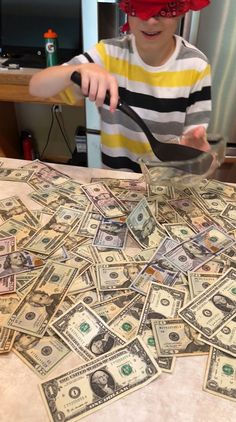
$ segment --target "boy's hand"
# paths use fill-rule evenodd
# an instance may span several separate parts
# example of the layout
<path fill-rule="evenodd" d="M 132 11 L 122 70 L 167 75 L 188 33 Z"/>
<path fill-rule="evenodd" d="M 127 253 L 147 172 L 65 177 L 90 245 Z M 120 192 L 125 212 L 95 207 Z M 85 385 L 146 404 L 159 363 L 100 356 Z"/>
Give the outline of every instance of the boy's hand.
<path fill-rule="evenodd" d="M 184 145 L 198 149 L 202 151 L 209 151 L 210 147 L 210 145 L 207 140 L 207 136 L 205 128 L 203 126 L 199 126 L 185 133 L 180 139 L 180 144 Z"/>
<path fill-rule="evenodd" d="M 119 97 L 118 90 L 118 85 L 115 77 L 99 65 L 92 63 L 85 64 L 79 65 L 77 70 L 80 72 L 82 81 L 81 86 L 81 91 L 83 95 L 89 98 L 89 100 L 95 102 L 98 107 L 103 105 L 107 91 L 110 95 L 110 111 L 114 112 L 116 109 Z"/>

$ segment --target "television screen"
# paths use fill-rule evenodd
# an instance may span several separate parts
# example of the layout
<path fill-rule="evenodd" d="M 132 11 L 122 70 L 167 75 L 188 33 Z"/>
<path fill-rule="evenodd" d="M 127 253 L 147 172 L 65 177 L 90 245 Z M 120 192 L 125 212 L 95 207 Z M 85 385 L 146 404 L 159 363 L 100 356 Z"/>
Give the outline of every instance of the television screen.
<path fill-rule="evenodd" d="M 11 0 L 0 0 L 1 10 L 0 9 L 1 23 L 1 38 L 2 56 L 9 57 L 32 56 L 32 60 L 36 57 L 42 57 L 45 63 L 45 52 L 44 48 L 45 42 L 43 35 L 50 28 L 58 34 L 58 49 L 59 63 L 66 61 L 82 51 L 82 35 L 81 12 L 81 4 L 80 0 Z"/>

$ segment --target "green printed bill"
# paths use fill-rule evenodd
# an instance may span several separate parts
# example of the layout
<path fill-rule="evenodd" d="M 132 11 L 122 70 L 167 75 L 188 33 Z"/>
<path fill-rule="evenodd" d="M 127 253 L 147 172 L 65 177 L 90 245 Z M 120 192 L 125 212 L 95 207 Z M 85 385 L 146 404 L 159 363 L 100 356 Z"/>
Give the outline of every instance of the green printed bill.
<path fill-rule="evenodd" d="M 103 218 L 100 222 L 94 237 L 93 242 L 93 246 L 99 247 L 119 249 L 123 249 L 126 243 L 127 235 L 128 231 L 127 227 L 125 223 L 121 221 L 111 221 L 113 220 Z"/>
<path fill-rule="evenodd" d="M 0 255 L 0 279 L 7 276 L 16 274 L 32 270 L 38 267 L 42 267 L 45 263 L 41 258 L 34 254 L 25 250 L 18 250 L 4 255 Z"/>
<path fill-rule="evenodd" d="M 216 334 L 211 338 L 210 339 L 206 337 L 202 334 L 199 334 L 198 339 L 203 342 L 228 354 L 236 358 L 236 318 L 235 316 L 232 320 L 225 324 L 223 328 Z"/>
<path fill-rule="evenodd" d="M 181 198 L 179 199 L 172 199 L 168 201 L 168 205 L 181 217 L 191 226 L 195 226 L 193 223 L 193 219 L 197 217 L 204 217 L 206 213 L 198 204 L 197 201 L 189 198 Z"/>
<path fill-rule="evenodd" d="M 13 218 L 26 224 L 32 227 L 33 228 L 38 228 L 39 224 L 39 223 L 37 219 L 34 215 L 25 205 L 18 196 L 15 196 L 6 198 L 0 200 L 0 215 L 3 222 L 13 217 Z"/>
<path fill-rule="evenodd" d="M 157 283 L 166 285 L 170 286 L 174 285 L 175 282 L 178 276 L 178 272 L 169 271 L 166 269 L 164 269 L 159 266 L 155 264 L 147 264 L 141 271 L 137 276 L 131 285 L 131 289 L 143 294 L 146 295 L 150 287 L 150 283 Z"/>
<path fill-rule="evenodd" d="M 182 318 L 195 329 L 208 338 L 212 338 L 215 334 L 223 328 L 225 324 L 229 322 L 236 314 L 236 269 L 230 269 L 212 285 L 207 288 L 200 294 L 181 309 L 179 311 L 179 316 Z"/>
<path fill-rule="evenodd" d="M 127 191 L 123 190 L 118 193 L 119 200 L 123 201 L 136 202 L 136 203 L 140 201 L 146 195 L 142 192 L 136 191 Z"/>
<path fill-rule="evenodd" d="M 221 182 L 217 180 L 209 180 L 206 186 L 208 191 L 217 192 L 215 193 L 220 193 L 221 197 L 222 197 L 228 202 L 235 201 L 236 199 L 236 191 L 235 186 L 225 183 Z"/>
<path fill-rule="evenodd" d="M 134 237 L 143 248 L 148 248 L 157 247 L 166 235 L 165 231 L 162 227 L 157 221 L 151 211 L 147 201 L 144 197 L 131 212 L 127 218 L 126 223 L 128 228 Z"/>
<path fill-rule="evenodd" d="M 69 298 L 75 303 L 82 301 L 86 304 L 92 307 L 97 304 L 100 303 L 100 300 L 98 296 L 97 290 L 94 288 L 95 289 L 86 290 L 88 291 L 76 294 L 67 294 L 67 297 L 71 297 Z"/>
<path fill-rule="evenodd" d="M 199 233 L 193 237 L 192 238 L 196 244 L 197 244 L 204 247 L 209 250 L 216 255 L 220 254 L 225 250 L 231 247 L 235 243 L 235 239 L 229 235 L 219 228 L 215 226 L 210 226 L 200 233 Z"/>
<path fill-rule="evenodd" d="M 164 257 L 172 263 L 179 270 L 185 273 L 189 271 L 194 271 L 201 267 L 215 256 L 205 247 L 201 245 L 200 246 L 192 240 L 188 240 L 177 246 L 175 248 L 164 254 Z"/>
<path fill-rule="evenodd" d="M 97 287 L 99 291 L 116 290 L 121 290 L 129 288 L 142 269 L 143 265 L 137 262 L 124 262 L 122 263 L 116 263 L 105 265 L 107 264 L 99 264 L 96 266 L 97 282 Z"/>
<path fill-rule="evenodd" d="M 48 256 L 54 252 L 58 248 L 63 244 L 65 239 L 78 223 L 83 215 L 83 212 L 69 208 L 60 206 L 58 209 L 50 219 L 48 223 L 39 229 L 31 239 L 25 246 L 26 249 L 32 251 L 40 253 Z"/>
<path fill-rule="evenodd" d="M 159 320 L 157 319 L 151 320 L 153 333 L 154 333 L 155 343 L 157 349 L 158 355 L 163 357 L 170 356 L 177 356 L 200 355 L 209 353 L 209 346 L 202 341 L 198 339 L 198 332 L 181 319 L 179 317 L 174 319 L 165 319 Z"/>
<path fill-rule="evenodd" d="M 1 277 L 0 278 L 0 296 L 3 295 L 9 294 L 10 293 L 14 293 L 16 290 L 16 276 L 14 275 L 7 275 L 9 276 Z"/>
<path fill-rule="evenodd" d="M 24 247 L 24 246 L 31 238 L 36 232 L 37 230 L 29 225 L 26 224 L 13 218 L 10 218 L 2 224 L 0 226 L 0 238 L 7 236 L 14 236 L 17 248 L 20 249 Z"/>
<path fill-rule="evenodd" d="M 41 162 L 36 162 L 34 161 L 33 163 L 22 167 L 26 169 L 34 170 L 34 173 L 28 182 L 28 184 L 37 190 L 50 188 L 52 186 L 60 186 L 69 181 L 70 180 L 69 176 L 68 176 L 46 164 Z"/>
<path fill-rule="evenodd" d="M 141 340 L 136 338 L 129 343 L 104 355 L 74 369 L 58 377 L 43 382 L 40 387 L 41 393 L 51 421 L 56 422 L 60 420 L 66 420 L 69 422 L 75 422 L 116 400 L 121 398 L 155 380 L 161 373 L 160 369 L 145 347 Z"/>
<path fill-rule="evenodd" d="M 222 212 L 221 215 L 222 217 L 226 218 L 235 225 L 236 223 L 236 207 L 234 203 L 231 204 L 229 203 Z"/>
<path fill-rule="evenodd" d="M 94 238 L 100 222 L 102 218 L 101 214 L 98 212 L 94 212 L 94 208 L 93 204 L 89 204 L 81 220 L 77 230 L 76 233 L 77 235 L 86 237 L 90 238 Z"/>
<path fill-rule="evenodd" d="M 17 274 L 15 275 L 16 281 L 16 291 L 18 296 L 21 297 L 25 296 L 31 289 L 32 288 L 33 280 L 37 278 L 39 275 L 42 269 L 41 267 L 33 270 L 22 273 Z"/>
<path fill-rule="evenodd" d="M 11 351 L 16 334 L 16 331 L 3 327 L 0 326 L 0 354 L 7 353 L 8 353 Z"/>
<path fill-rule="evenodd" d="M 74 266 L 78 271 L 78 275 L 80 275 L 84 273 L 87 269 L 91 267 L 91 262 L 85 259 L 87 258 L 83 257 L 79 257 L 81 256 L 75 254 L 72 252 L 70 252 L 70 254 L 68 258 L 64 260 L 64 263 L 66 263 L 66 265 Z"/>
<path fill-rule="evenodd" d="M 136 296 L 134 292 L 129 292 L 125 294 L 121 294 L 119 291 L 120 295 L 119 296 L 112 298 L 109 299 L 105 301 L 97 303 L 93 306 L 93 310 L 102 318 L 107 324 L 109 322 L 127 306 L 127 304 L 131 303 L 131 300 Z"/>
<path fill-rule="evenodd" d="M 208 274 L 208 273 L 189 272 L 188 275 L 188 280 L 190 291 L 191 299 L 193 299 L 201 293 L 207 288 L 218 280 L 220 276 L 220 274 L 216 274 L 212 273 Z"/>
<path fill-rule="evenodd" d="M 112 299 L 120 297 L 120 295 L 127 295 L 127 296 L 131 293 L 130 289 L 125 289 L 123 290 L 118 290 L 102 291 L 98 291 L 97 289 L 97 292 L 99 299 L 100 302 L 103 302 L 109 299 Z"/>
<path fill-rule="evenodd" d="M 196 194 L 195 200 L 196 198 L 196 200 L 205 211 L 211 215 L 217 213 L 221 213 L 225 208 L 227 204 L 225 200 L 223 199 L 219 193 L 214 192 L 210 192 L 206 189 L 204 189 L 200 192 L 199 190 Z"/>
<path fill-rule="evenodd" d="M 81 293 L 91 289 L 91 288 L 95 288 L 94 279 L 94 274 L 91 267 L 90 268 L 90 264 L 86 263 L 87 267 L 87 269 L 82 273 L 78 275 L 76 275 L 68 290 L 67 294 L 72 294 Z"/>
<path fill-rule="evenodd" d="M 16 248 L 16 240 L 14 236 L 15 235 L 11 235 L 7 234 L 5 236 L 1 236 L 1 233 L 0 236 L 0 256 L 3 255 L 13 252 Z"/>
<path fill-rule="evenodd" d="M 0 181 L 4 181 L 23 182 L 28 182 L 28 181 L 34 173 L 34 171 L 32 170 L 23 169 L 17 168 L 15 169 L 9 168 L 3 167 L 5 168 L 0 168 Z"/>
<path fill-rule="evenodd" d="M 133 297 L 133 299 L 110 320 L 109 323 L 110 328 L 114 330 L 118 334 L 126 341 L 131 341 L 137 334 L 138 329 L 141 315 L 145 300 L 145 296 L 138 294 Z"/>
<path fill-rule="evenodd" d="M 184 305 L 186 295 L 184 291 L 179 290 L 172 287 L 165 286 L 152 283 L 145 301 L 140 320 L 137 335 L 141 337 L 148 349 L 163 371 L 172 373 L 175 361 L 173 357 L 159 357 L 157 350 L 155 340 L 152 328 L 151 322 L 155 319 L 159 320 L 169 318 L 176 318 L 178 315 L 178 310 Z"/>
<path fill-rule="evenodd" d="M 22 299 L 5 324 L 5 327 L 37 337 L 42 337 L 46 331 L 50 321 L 64 297 L 77 272 L 76 268 L 65 265 L 65 264 L 48 261 L 45 265 L 38 277 L 34 283 L 32 288 Z"/>
<path fill-rule="evenodd" d="M 107 178 L 93 178 L 91 179 L 91 183 L 96 182 L 102 182 L 106 184 L 110 189 L 116 188 L 122 190 L 136 191 L 140 191 L 144 193 L 145 194 L 147 189 L 146 188 L 146 182 L 145 182 L 143 177 L 138 178 L 140 179 L 127 179 Z"/>
<path fill-rule="evenodd" d="M 164 223 L 163 226 L 168 234 L 170 236 L 175 240 L 182 242 L 189 239 L 190 238 L 195 235 L 195 231 L 186 223 Z"/>
<path fill-rule="evenodd" d="M 4 325 L 3 324 L 9 317 L 16 307 L 20 300 L 16 293 L 11 294 L 13 293 L 9 294 L 8 294 L 0 296 L 0 326 Z"/>
<path fill-rule="evenodd" d="M 34 372 L 41 378 L 45 378 L 49 373 L 55 369 L 55 368 L 71 351 L 67 345 L 53 333 L 47 333 L 41 338 L 35 337 L 25 333 L 21 333 L 16 336 L 14 343 L 13 348 L 14 353 Z"/>
<path fill-rule="evenodd" d="M 29 194 L 30 198 L 41 205 L 42 205 L 53 212 L 55 212 L 59 207 L 60 206 L 66 206 L 67 208 L 71 208 L 81 210 L 81 206 L 76 201 L 71 198 L 70 194 L 66 194 L 62 192 L 58 188 L 54 188 L 52 189 L 48 189 L 35 192 Z"/>
<path fill-rule="evenodd" d="M 236 401 L 236 359 L 220 350 L 212 347 L 209 355 L 207 365 L 203 389 L 209 393 L 234 401 Z"/>
<path fill-rule="evenodd" d="M 80 356 L 84 361 L 88 361 L 109 351 L 124 344 L 124 340 L 115 333 L 109 327 L 95 312 L 82 302 L 78 302 L 62 315 L 54 321 L 52 322 L 50 326 L 55 333 L 70 347 L 70 349 Z"/>
<path fill-rule="evenodd" d="M 126 261 L 128 260 L 125 254 L 122 250 L 118 249 L 118 250 L 108 248 L 94 247 L 92 249 L 92 253 L 94 260 L 95 263 L 100 263 L 109 264 L 121 261 Z"/>
<path fill-rule="evenodd" d="M 210 274 L 218 274 L 222 275 L 226 269 L 229 269 L 229 267 L 226 267 L 225 262 L 221 259 L 223 258 L 214 258 L 212 259 L 206 263 L 205 263 L 196 270 L 195 271 L 196 273 L 200 273 L 204 272 Z"/>
<path fill-rule="evenodd" d="M 19 299 L 17 295 L 13 293 L 10 294 L 6 294 L 2 296 L 0 296 L 0 354 L 3 353 L 9 353 L 12 348 L 13 343 L 16 333 L 16 331 L 10 329 L 3 326 L 5 322 L 9 317 L 17 305 L 19 301 Z"/>
<path fill-rule="evenodd" d="M 103 216 L 107 218 L 112 218 L 121 216 L 126 215 L 127 211 L 122 202 L 117 199 L 109 188 L 105 184 L 101 183 L 90 183 L 92 184 L 82 185 L 81 188 L 88 198 Z"/>
<path fill-rule="evenodd" d="M 90 240 L 83 238 L 86 241 L 79 243 L 81 244 L 71 247 L 73 248 L 68 248 L 67 245 L 66 245 L 66 249 L 69 249 L 70 252 L 69 257 L 71 254 L 72 253 L 85 260 L 91 263 L 94 263 L 93 250 L 92 246 L 91 245 Z M 73 242 L 76 243 L 77 241 L 77 239 L 72 236 L 71 243 Z M 68 244 L 67 243 L 68 237 L 65 241 L 65 244 Z"/>
<path fill-rule="evenodd" d="M 82 194 L 81 185 L 81 183 L 74 179 L 69 178 L 69 179 L 59 186 L 60 191 L 64 192 L 70 195 L 78 195 Z"/>

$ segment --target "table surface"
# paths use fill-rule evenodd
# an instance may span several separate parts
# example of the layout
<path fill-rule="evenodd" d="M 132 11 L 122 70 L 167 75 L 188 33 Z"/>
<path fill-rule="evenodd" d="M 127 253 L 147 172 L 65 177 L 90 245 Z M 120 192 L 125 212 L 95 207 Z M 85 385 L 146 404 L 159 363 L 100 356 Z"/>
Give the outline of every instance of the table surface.
<path fill-rule="evenodd" d="M 162 373 L 159 378 L 147 386 L 115 402 L 87 417 L 81 420 L 88 422 L 117 422 L 121 421 L 130 422 L 147 422 L 152 420 L 156 422 L 235 422 L 236 403 L 207 393 L 202 390 L 207 357 L 205 356 L 177 358 L 173 374 Z M 41 381 L 14 353 L 0 355 L 0 389 L 1 395 L 0 422 L 47 422 L 49 419 L 38 388 Z M 53 167 L 82 182 L 89 182 L 91 177 L 137 178 L 141 176 L 131 173 L 76 167 L 64 165 L 52 164 Z M 29 199 L 26 195 L 33 190 L 26 183 L 1 182 L 0 199 L 18 194 L 26 204 L 36 210 L 36 203 Z M 48 378 L 51 378 L 78 366 L 78 359 L 76 355 L 71 353 Z M 3 167 L 15 168 L 27 163 L 26 161 L 3 158 Z"/>

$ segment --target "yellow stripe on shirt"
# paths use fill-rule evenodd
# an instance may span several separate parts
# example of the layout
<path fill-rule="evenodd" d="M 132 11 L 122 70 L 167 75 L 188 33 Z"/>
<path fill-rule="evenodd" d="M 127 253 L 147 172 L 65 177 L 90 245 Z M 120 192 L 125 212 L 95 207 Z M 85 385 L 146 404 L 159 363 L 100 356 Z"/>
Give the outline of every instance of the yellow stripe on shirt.
<path fill-rule="evenodd" d="M 109 148 L 113 149 L 119 148 L 126 149 L 133 153 L 133 154 L 142 155 L 151 151 L 151 148 L 149 142 L 142 142 L 130 139 L 130 138 L 123 136 L 120 134 L 115 134 L 111 135 L 103 132 L 101 134 L 101 143 L 105 146 Z"/>
<path fill-rule="evenodd" d="M 104 45 L 101 41 L 96 47 L 97 50 L 106 68 L 110 72 L 121 76 L 125 78 L 127 77 L 127 67 L 129 67 L 129 80 L 144 83 L 147 79 L 149 85 L 168 88 L 169 87 L 183 87 L 190 86 L 198 81 L 202 80 L 206 77 L 210 75 L 211 72 L 209 63 L 203 71 L 199 71 L 195 69 L 190 69 L 171 72 L 172 71 L 155 72 L 151 72 L 144 69 L 141 66 L 128 63 L 126 60 L 122 60 L 116 57 L 108 55 Z"/>

